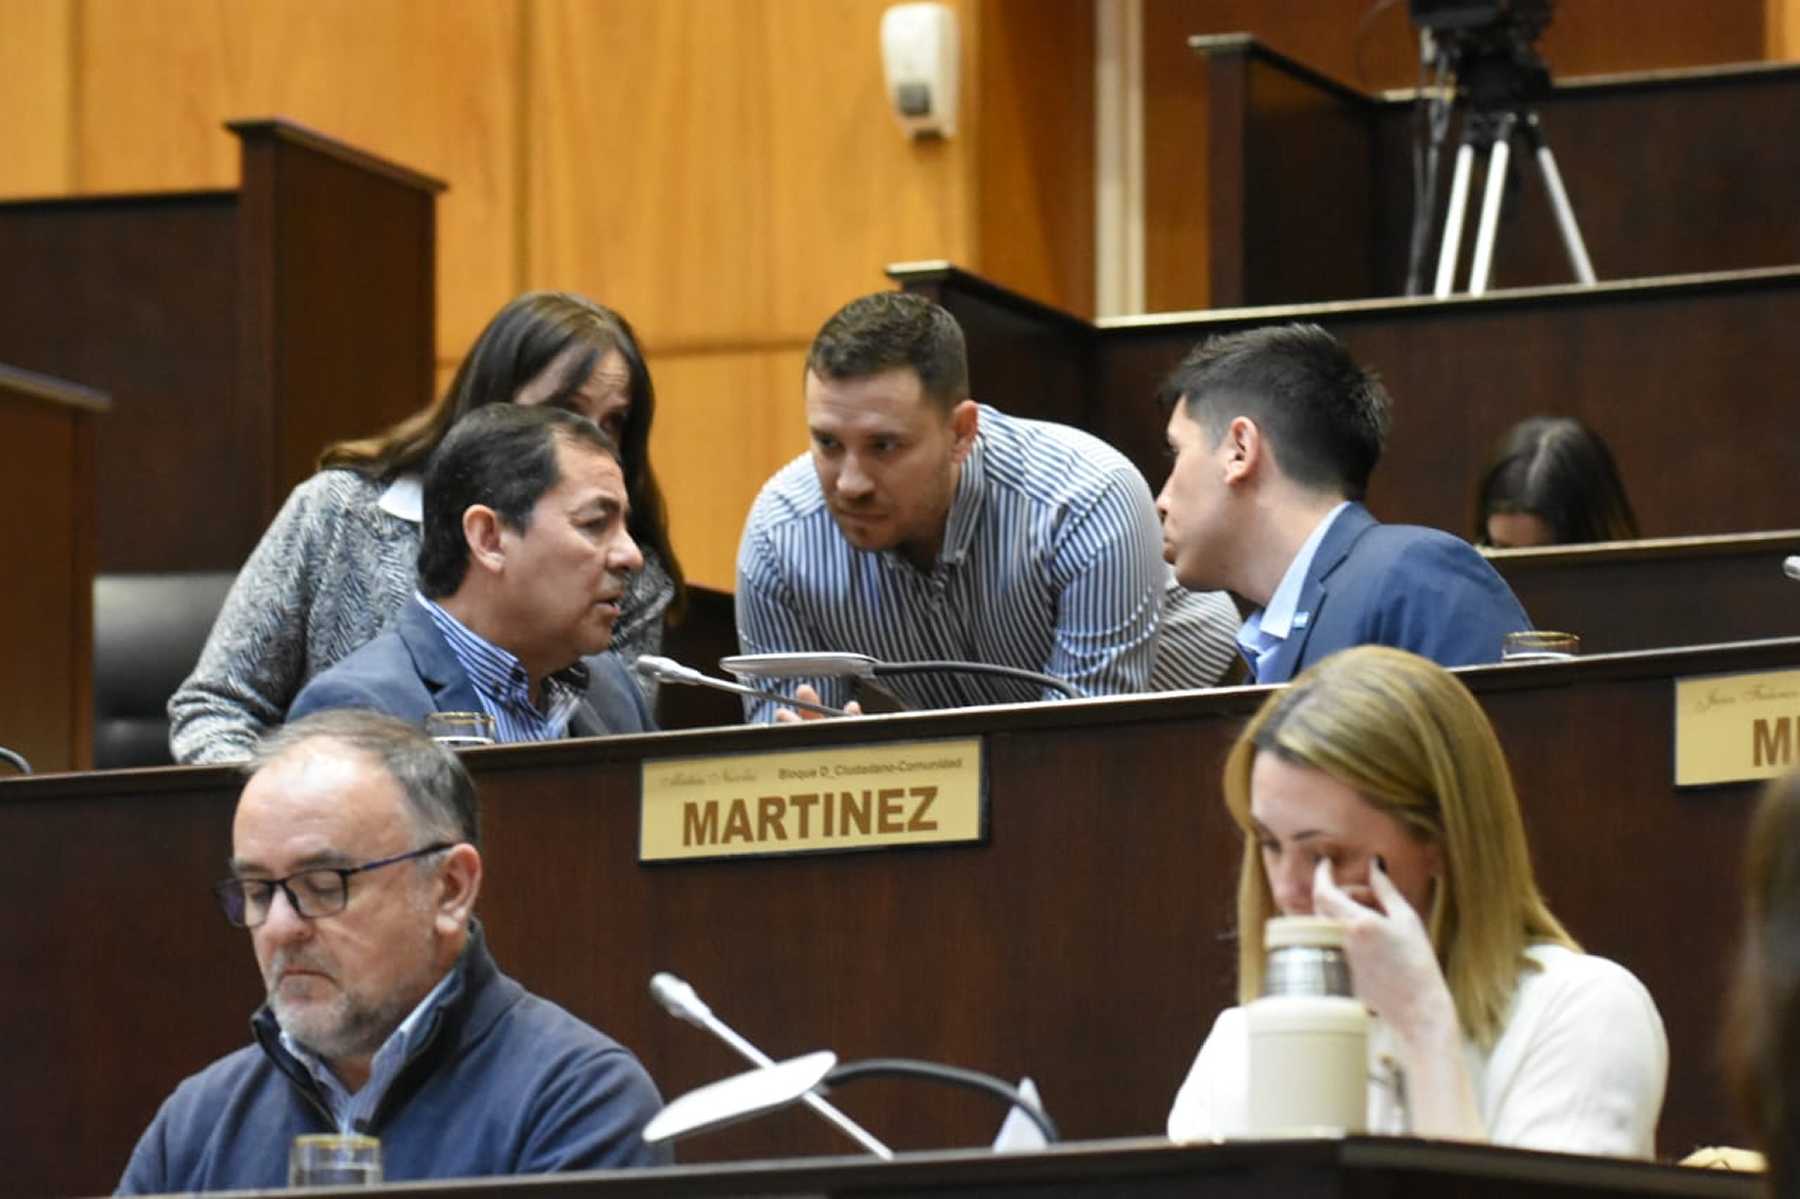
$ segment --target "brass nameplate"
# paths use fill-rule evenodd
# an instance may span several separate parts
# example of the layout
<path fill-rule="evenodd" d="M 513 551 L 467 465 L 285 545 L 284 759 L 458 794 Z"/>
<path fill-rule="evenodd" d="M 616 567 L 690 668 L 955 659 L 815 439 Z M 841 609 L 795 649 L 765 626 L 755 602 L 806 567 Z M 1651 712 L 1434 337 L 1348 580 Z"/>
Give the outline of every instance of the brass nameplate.
<path fill-rule="evenodd" d="M 1795 766 L 1800 727 L 1800 669 L 1774 672 L 1707 676 L 1676 680 L 1675 725 L 1675 783 L 1678 787 L 1767 779 L 1784 773 Z"/>
<path fill-rule="evenodd" d="M 640 862 L 826 852 L 982 841 L 986 833 L 981 738 L 962 739 L 644 761 L 641 768 Z"/>

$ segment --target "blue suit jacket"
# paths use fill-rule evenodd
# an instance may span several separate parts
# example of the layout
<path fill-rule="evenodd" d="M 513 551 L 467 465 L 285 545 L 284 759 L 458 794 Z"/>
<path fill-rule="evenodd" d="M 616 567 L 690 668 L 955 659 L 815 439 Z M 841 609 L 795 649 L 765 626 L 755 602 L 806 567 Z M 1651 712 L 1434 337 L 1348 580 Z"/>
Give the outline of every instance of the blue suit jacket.
<path fill-rule="evenodd" d="M 1292 632 L 1276 649 L 1267 669 L 1254 672 L 1258 683 L 1286 682 L 1306 667 L 1338 650 L 1362 644 L 1379 644 L 1408 650 L 1446 666 L 1498 662 L 1505 633 L 1531 628 L 1528 617 L 1506 583 L 1470 544 L 1441 530 L 1412 526 L 1379 524 L 1361 504 L 1353 504 L 1338 517 L 1323 540 L 1302 585 Z"/>
<path fill-rule="evenodd" d="M 383 633 L 306 683 L 286 715 L 289 722 L 314 711 L 337 708 L 366 708 L 419 724 L 432 711 L 483 711 L 483 706 L 469 678 L 428 613 L 416 598 L 410 599 Z M 598 655 L 583 659 L 589 671 L 589 685 L 583 701 L 569 720 L 568 736 L 575 737 L 653 731 L 656 726 L 642 696 L 616 655 Z"/>

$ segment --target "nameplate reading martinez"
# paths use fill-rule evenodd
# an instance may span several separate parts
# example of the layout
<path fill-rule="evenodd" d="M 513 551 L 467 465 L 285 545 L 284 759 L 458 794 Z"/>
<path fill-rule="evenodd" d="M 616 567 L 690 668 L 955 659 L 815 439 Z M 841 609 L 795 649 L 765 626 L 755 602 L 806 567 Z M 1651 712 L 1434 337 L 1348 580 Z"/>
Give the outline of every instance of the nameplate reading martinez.
<path fill-rule="evenodd" d="M 1788 772 L 1797 762 L 1797 743 L 1800 739 L 1800 670 L 1708 676 L 1675 680 L 1675 784 L 1680 787 L 1766 779 Z"/>
<path fill-rule="evenodd" d="M 971 738 L 694 758 L 646 760 L 641 767 L 640 862 L 812 853 L 982 841 L 985 831 L 981 739 Z"/>

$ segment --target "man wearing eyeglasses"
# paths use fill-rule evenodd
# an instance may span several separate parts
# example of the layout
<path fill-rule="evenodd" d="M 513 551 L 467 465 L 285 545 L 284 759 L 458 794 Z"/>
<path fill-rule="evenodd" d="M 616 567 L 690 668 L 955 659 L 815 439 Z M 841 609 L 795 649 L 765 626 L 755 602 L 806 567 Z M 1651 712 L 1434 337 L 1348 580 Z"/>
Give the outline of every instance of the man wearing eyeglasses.
<path fill-rule="evenodd" d="M 405 722 L 364 712 L 334 709 L 278 729 L 258 747 L 234 818 L 231 876 L 214 887 L 227 920 L 247 929 L 268 997 L 251 1021 L 254 1042 L 181 1083 L 141 1139 L 119 1185 L 123 1194 L 284 1186 L 289 1146 L 296 1135 L 325 1132 L 362 1133 L 379 1138 L 387 1181 L 527 1173 L 664 1163 L 668 1156 L 643 1144 L 640 1130 L 662 1104 L 651 1080 L 629 1050 L 498 972 L 472 911 L 482 882 L 478 811 L 472 782 L 454 755 Z"/>

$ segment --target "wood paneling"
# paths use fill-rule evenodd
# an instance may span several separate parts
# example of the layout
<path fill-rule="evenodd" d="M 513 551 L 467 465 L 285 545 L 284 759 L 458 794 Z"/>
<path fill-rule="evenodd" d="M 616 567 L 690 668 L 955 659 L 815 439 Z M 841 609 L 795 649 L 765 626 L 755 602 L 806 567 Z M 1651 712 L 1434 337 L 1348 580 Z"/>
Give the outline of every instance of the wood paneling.
<path fill-rule="evenodd" d="M 728 4 L 683 0 L 646 4 L 546 0 L 532 8 L 528 89 L 529 279 L 534 286 L 574 286 L 626 311 L 652 348 L 674 352 L 808 339 L 836 305 L 882 285 L 880 267 L 888 261 L 972 250 L 970 157 L 976 140 L 967 130 L 949 141 L 909 141 L 902 135 L 885 99 L 877 49 L 881 0 L 741 0 Z M 972 55 L 970 9 L 960 5 L 967 63 Z"/>
<path fill-rule="evenodd" d="M 1213 297 L 1209 283 L 1219 246 L 1206 240 L 1211 213 L 1206 196 L 1210 146 L 1203 68 L 1185 43 L 1191 35 L 1247 31 L 1273 48 L 1346 83 L 1371 91 L 1417 84 L 1417 37 L 1404 3 L 1394 3 L 1364 22 L 1372 7 L 1361 0 L 1271 4 L 1257 0 L 1148 0 L 1145 7 L 1146 309 L 1155 313 L 1241 302 L 1240 296 Z M 1723 0 L 1698 6 L 1688 0 L 1562 0 L 1539 47 L 1558 78 L 1660 68 L 1763 59 L 1771 18 L 1763 0 Z M 1318 238 L 1326 234 L 1302 219 L 1288 222 L 1290 234 Z M 1584 152 L 1558 146 L 1564 172 Z M 1579 159 L 1605 165 L 1611 151 Z M 1279 203 L 1280 191 L 1252 193 Z M 1640 127 L 1640 142 L 1662 148 Z M 1338 293 L 1320 289 L 1305 298 L 1321 298 Z M 1408 170 L 1402 154 L 1389 169 Z M 1637 179 L 1636 172 L 1620 169 L 1620 178 Z M 1708 269 L 1753 264 L 1720 263 Z M 1289 200 L 1316 199 L 1308 192 Z M 1582 196 L 1571 187 L 1578 208 Z"/>
<path fill-rule="evenodd" d="M 1800 60 L 1800 0 L 1767 0 L 1767 56 L 1772 59 Z"/>
<path fill-rule="evenodd" d="M 109 400 L 98 392 L 0 365 L 0 510 L 13 515 L 0 530 L 0 560 L 7 563 L 6 584 L 0 588 L 0 744 L 24 755 L 38 772 L 86 769 L 92 765 L 92 589 L 95 570 L 94 423 L 106 419 Z M 11 775 L 13 767 L 2 765 L 0 776 Z"/>
<path fill-rule="evenodd" d="M 439 339 L 442 352 L 460 356 L 488 317 L 511 296 L 518 282 L 520 0 L 269 0 L 250 6 L 218 0 L 77 0 L 81 15 L 75 69 L 80 136 L 73 185 L 82 192 L 112 192 L 237 185 L 237 152 L 223 122 L 245 116 L 282 115 L 453 184 L 440 203 Z"/>
<path fill-rule="evenodd" d="M 762 484 L 782 465 L 808 447 L 802 404 L 802 380 L 806 343 L 758 351 L 651 355 L 650 364 L 657 391 L 657 410 L 650 450 L 668 503 L 676 549 L 689 580 L 728 592 L 735 590 L 735 564 L 738 539 L 751 504 Z"/>
<path fill-rule="evenodd" d="M 1145 0 L 1146 45 L 1159 38 L 1183 43 L 1193 34 L 1245 32 L 1353 86 L 1373 90 L 1415 87 L 1418 77 L 1418 35 L 1405 0 L 1395 0 L 1371 15 L 1373 0 Z M 1557 0 L 1551 24 L 1537 46 L 1557 75 L 1580 75 L 1759 60 L 1766 54 L 1769 0 L 1591 0 Z"/>
<path fill-rule="evenodd" d="M 72 159 L 75 133 L 72 100 L 75 0 L 0 0 L 0 113 L 6 114 L 5 154 L 0 154 L 0 197 L 64 194 L 72 185 Z"/>
<path fill-rule="evenodd" d="M 1075 313 L 1092 316 L 1095 306 L 1095 95 L 1094 84 L 1095 24 L 1092 0 L 983 0 L 980 10 L 980 60 L 974 80 L 979 139 L 975 196 L 978 252 L 986 277 Z"/>

